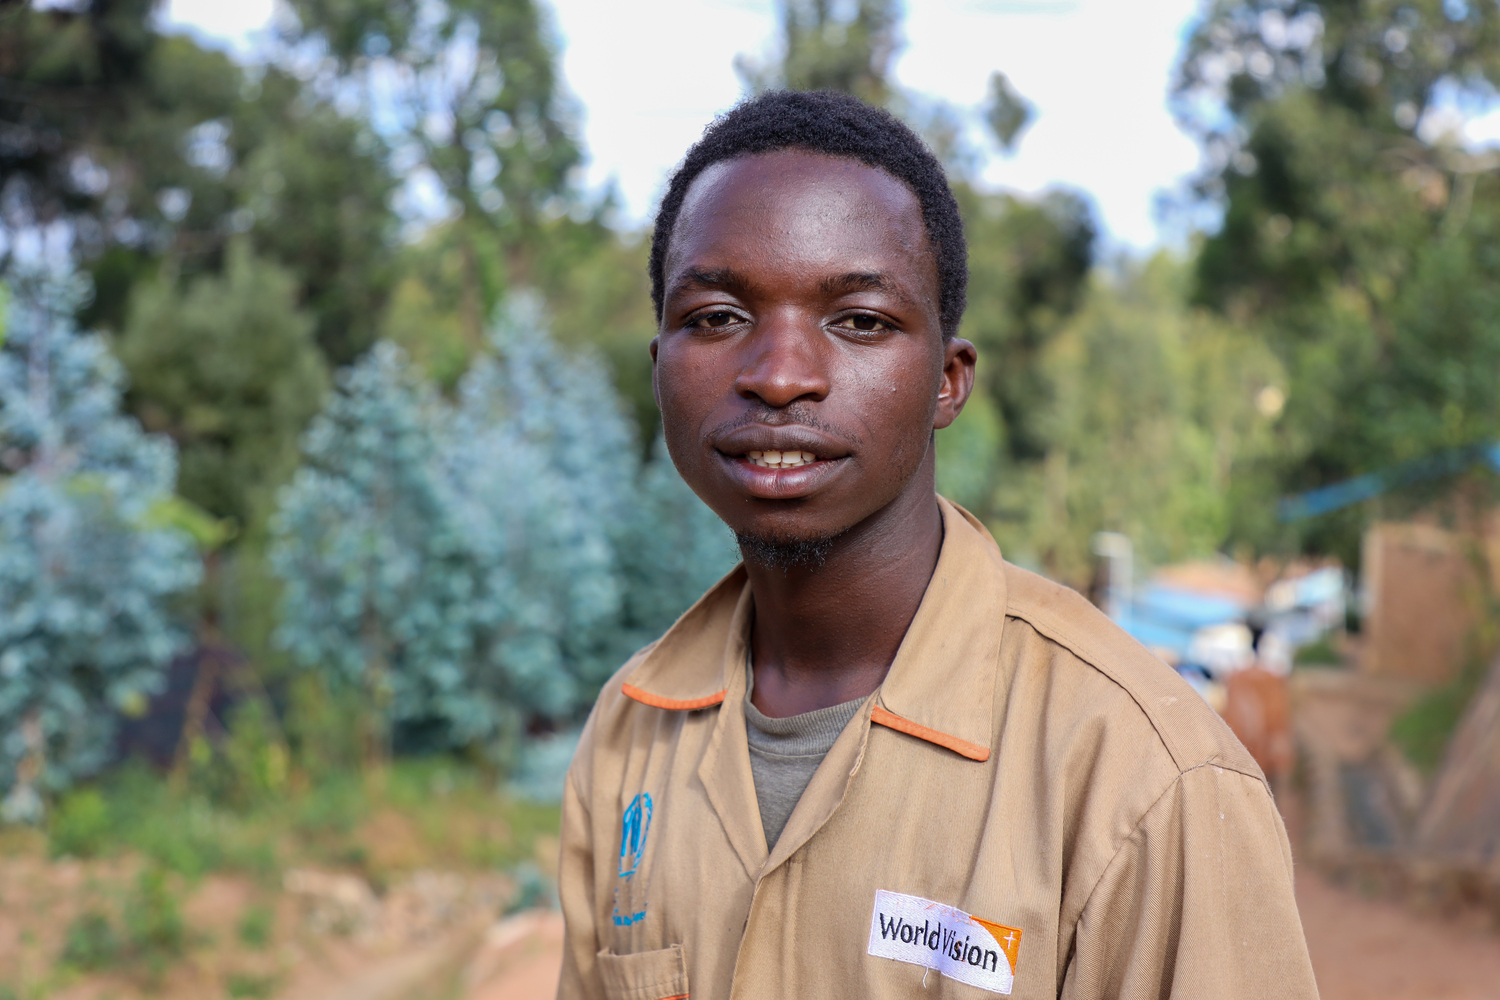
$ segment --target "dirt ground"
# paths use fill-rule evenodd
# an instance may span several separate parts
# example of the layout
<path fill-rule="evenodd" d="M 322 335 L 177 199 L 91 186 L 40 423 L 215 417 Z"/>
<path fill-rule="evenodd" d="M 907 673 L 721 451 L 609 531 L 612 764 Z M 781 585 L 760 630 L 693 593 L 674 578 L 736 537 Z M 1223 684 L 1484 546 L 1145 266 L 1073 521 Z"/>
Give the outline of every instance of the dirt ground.
<path fill-rule="evenodd" d="M 1418 913 L 1390 899 L 1366 898 L 1350 889 L 1335 885 L 1305 866 L 1298 873 L 1296 893 L 1322 1000 L 1493 1000 L 1500 995 L 1500 933 L 1481 919 Z"/>

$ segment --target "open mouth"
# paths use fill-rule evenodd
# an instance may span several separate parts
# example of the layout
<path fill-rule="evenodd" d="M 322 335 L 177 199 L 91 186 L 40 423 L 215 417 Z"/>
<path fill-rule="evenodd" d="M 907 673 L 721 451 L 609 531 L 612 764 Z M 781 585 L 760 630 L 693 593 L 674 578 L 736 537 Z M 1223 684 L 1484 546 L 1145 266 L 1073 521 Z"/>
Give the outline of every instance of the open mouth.
<path fill-rule="evenodd" d="M 774 469 L 789 469 L 801 467 L 818 461 L 817 456 L 811 452 L 796 450 L 780 451 L 769 450 L 765 451 L 749 451 L 743 457 L 759 467 Z"/>

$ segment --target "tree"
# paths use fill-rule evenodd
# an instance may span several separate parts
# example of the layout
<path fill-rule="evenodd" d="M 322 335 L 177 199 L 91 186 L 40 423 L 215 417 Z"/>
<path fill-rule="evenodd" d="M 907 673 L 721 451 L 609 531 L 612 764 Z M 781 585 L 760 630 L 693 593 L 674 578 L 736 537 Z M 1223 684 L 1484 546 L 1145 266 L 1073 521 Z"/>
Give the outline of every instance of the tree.
<path fill-rule="evenodd" d="M 611 528 L 628 518 L 639 459 L 634 433 L 601 366 L 583 351 L 565 357 L 552 341 L 539 303 L 531 296 L 515 296 L 491 334 L 492 354 L 479 360 L 460 386 L 450 470 L 475 559 L 476 643 L 486 681 L 476 686 L 494 699 L 492 711 L 563 718 L 585 703 L 632 650 L 619 646 L 618 629 L 623 596 Z"/>
<path fill-rule="evenodd" d="M 654 637 L 733 561 L 726 532 L 672 472 L 655 463 L 643 477 L 634 432 L 602 367 L 582 351 L 563 351 L 552 341 L 535 297 L 517 296 L 492 331 L 491 348 L 460 381 L 455 403 L 445 402 L 394 345 L 383 344 L 348 373 L 306 439 L 306 462 L 282 497 L 272 561 L 286 585 L 281 639 L 298 662 L 363 689 L 374 717 L 390 721 L 404 746 L 478 747 L 503 756 L 532 721 L 569 722 L 590 704 L 601 683 L 635 648 Z"/>
<path fill-rule="evenodd" d="M 284 586 L 277 639 L 300 665 L 325 672 L 334 682 L 352 686 L 366 697 L 366 758 L 377 762 L 389 752 L 388 722 L 425 716 L 424 675 L 461 684 L 472 645 L 465 606 L 473 583 L 467 577 L 464 534 L 437 457 L 444 444 L 444 410 L 434 391 L 415 376 L 399 348 L 381 344 L 338 378 L 338 387 L 304 438 L 304 464 L 282 493 L 275 521 L 271 563 Z"/>
<path fill-rule="evenodd" d="M 183 276 L 220 270 L 228 244 L 238 236 L 290 269 L 298 279 L 298 302 L 315 316 L 318 341 L 333 364 L 345 363 L 370 344 L 389 278 L 393 230 L 383 146 L 365 124 L 337 113 L 293 76 L 277 67 L 242 68 L 222 53 L 201 48 L 186 37 L 159 34 L 148 0 L 92 0 L 68 5 L 10 4 L 0 15 L 0 119 L 8 137 L 0 156 L 0 215 L 7 259 L 29 238 L 44 232 L 67 233 L 75 256 L 93 275 L 96 293 L 82 320 L 88 325 L 120 330 L 134 283 L 154 276 L 164 258 Z"/>
<path fill-rule="evenodd" d="M 961 183 L 956 190 L 968 237 L 970 274 L 968 305 L 959 333 L 979 347 L 978 385 L 1000 420 L 1004 455 L 1010 464 L 1040 460 L 1049 446 L 1038 422 L 1053 390 L 1039 363 L 1046 346 L 1085 297 L 1096 235 L 1091 208 L 1079 194 L 1054 190 L 1033 201 L 1004 193 L 984 193 Z"/>
<path fill-rule="evenodd" d="M 827 0 L 783 0 L 779 5 L 781 25 L 780 51 L 764 61 L 754 61 L 742 55 L 736 58 L 735 67 L 747 89 L 756 94 L 770 89 L 831 90 L 852 94 L 872 104 L 885 104 L 891 95 L 888 77 L 890 66 L 899 48 L 899 13 L 893 0 L 859 0 L 853 5 L 840 5 Z"/>
<path fill-rule="evenodd" d="M 1500 402 L 1484 387 L 1484 361 L 1500 352 L 1489 294 L 1500 218 L 1490 208 L 1499 189 L 1489 160 L 1463 150 L 1441 126 L 1443 116 L 1490 101 L 1500 77 L 1500 9 L 1491 4 L 1365 1 L 1344 4 L 1222 0 L 1210 7 L 1187 45 L 1174 91 L 1176 113 L 1204 145 L 1205 165 L 1195 189 L 1200 200 L 1223 209 L 1223 225 L 1204 242 L 1197 266 L 1196 298 L 1259 330 L 1280 356 L 1289 375 L 1287 407 L 1269 487 L 1274 491 L 1299 491 L 1500 434 Z M 1308 523 L 1301 543 L 1357 558 L 1358 517 Z"/>
<path fill-rule="evenodd" d="M 1015 513 L 998 521 L 998 538 L 1017 557 L 1038 563 L 1060 579 L 1086 582 L 1092 560 L 1090 540 L 1095 531 L 1108 530 L 1129 534 L 1146 565 L 1211 554 L 1226 543 L 1235 514 L 1232 484 L 1242 468 L 1267 453 L 1283 376 L 1273 354 L 1254 337 L 1206 311 L 1185 305 L 1190 276 L 1185 264 L 1160 253 L 1145 264 L 1124 263 L 1117 273 L 1095 275 L 1086 302 L 1045 347 L 1037 365 L 1055 390 L 1033 419 L 1047 447 L 1042 461 L 999 483 L 997 508 Z"/>
<path fill-rule="evenodd" d="M 129 372 L 137 410 L 149 430 L 167 433 L 177 442 L 181 464 L 180 490 L 184 497 L 214 514 L 246 526 L 267 516 L 273 492 L 297 466 L 297 438 L 319 407 L 328 384 L 325 365 L 313 339 L 314 321 L 297 306 L 296 278 L 276 264 L 257 257 L 243 240 L 230 247 L 223 276 L 203 275 L 181 284 L 162 278 L 136 286 L 117 351 Z"/>
<path fill-rule="evenodd" d="M 473 350 L 483 346 L 484 320 L 495 303 L 484 300 L 481 233 L 499 237 L 507 248 L 507 267 L 526 279 L 526 244 L 551 215 L 563 215 L 576 192 L 572 174 L 583 158 L 574 136 L 576 112 L 565 95 L 554 66 L 555 48 L 535 0 L 374 0 L 294 0 L 299 25 L 288 37 L 290 58 L 320 65 L 314 82 L 329 98 L 348 97 L 361 107 L 390 148 L 389 166 L 394 175 L 419 179 L 428 189 L 409 186 L 405 193 L 410 218 L 453 218 L 465 269 L 461 308 Z"/>
<path fill-rule="evenodd" d="M 79 335 L 71 320 L 81 294 L 81 281 L 36 278 L 20 283 L 0 351 L 0 599 L 7 613 L 0 617 L 0 786 L 12 789 L 11 813 L 35 812 L 35 789 L 58 790 L 104 763 L 119 712 L 139 712 L 161 685 L 166 664 L 189 640 L 177 618 L 178 602 L 196 585 L 200 567 L 192 535 L 181 527 L 194 516 L 174 498 L 175 454 L 169 439 L 144 434 L 136 421 L 120 413 L 122 372 L 99 337 Z"/>

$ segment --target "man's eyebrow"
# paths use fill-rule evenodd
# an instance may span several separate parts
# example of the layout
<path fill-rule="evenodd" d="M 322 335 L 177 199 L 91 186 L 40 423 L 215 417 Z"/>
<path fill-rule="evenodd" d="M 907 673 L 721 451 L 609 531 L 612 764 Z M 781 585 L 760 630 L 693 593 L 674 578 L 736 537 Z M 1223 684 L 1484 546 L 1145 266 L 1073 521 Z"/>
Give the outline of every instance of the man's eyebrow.
<path fill-rule="evenodd" d="M 879 272 L 850 272 L 842 275 L 833 276 L 823 279 L 820 283 L 820 289 L 826 295 L 834 296 L 862 291 L 883 291 L 894 295 L 903 302 L 910 302 L 909 298 L 898 285 Z"/>
<path fill-rule="evenodd" d="M 683 292 L 695 290 L 723 290 L 733 292 L 742 292 L 749 288 L 751 283 L 747 276 L 731 268 L 689 268 L 677 278 L 669 292 L 669 297 Z"/>

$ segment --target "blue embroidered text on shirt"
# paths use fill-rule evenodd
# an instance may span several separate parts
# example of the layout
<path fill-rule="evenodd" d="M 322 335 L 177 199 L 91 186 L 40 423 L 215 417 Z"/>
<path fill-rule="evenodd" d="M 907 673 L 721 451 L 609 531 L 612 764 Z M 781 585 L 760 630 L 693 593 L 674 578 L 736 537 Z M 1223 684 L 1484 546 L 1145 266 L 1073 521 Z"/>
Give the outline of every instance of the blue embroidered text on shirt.
<path fill-rule="evenodd" d="M 627 886 L 635 874 L 643 858 L 652 815 L 652 797 L 647 793 L 641 793 L 634 797 L 622 815 L 622 828 L 619 857 L 619 878 L 624 879 Z M 644 909 L 630 913 L 622 913 L 618 905 L 621 888 L 618 884 L 615 891 L 617 904 L 612 915 L 612 922 L 618 926 L 629 926 L 643 920 L 646 914 Z"/>

